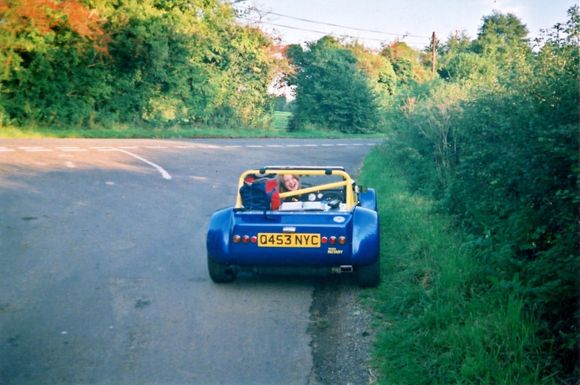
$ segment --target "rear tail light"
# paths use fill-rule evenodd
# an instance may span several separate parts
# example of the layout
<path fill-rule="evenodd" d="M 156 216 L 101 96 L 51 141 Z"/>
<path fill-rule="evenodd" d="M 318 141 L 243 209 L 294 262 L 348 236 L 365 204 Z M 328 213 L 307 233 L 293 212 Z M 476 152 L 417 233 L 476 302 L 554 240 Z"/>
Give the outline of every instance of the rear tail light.
<path fill-rule="evenodd" d="M 232 236 L 232 239 L 233 243 L 241 243 L 239 242 L 247 243 L 251 242 L 252 243 L 257 243 L 257 236 L 253 235 L 255 236 L 244 235 L 242 236 L 240 235 L 236 234 Z"/>
<path fill-rule="evenodd" d="M 321 243 L 324 244 L 328 244 L 326 243 L 333 245 L 337 244 L 340 245 L 345 245 L 347 244 L 347 240 L 346 236 L 341 236 L 337 237 L 335 236 L 331 236 L 329 237 L 322 237 L 321 239 Z"/>

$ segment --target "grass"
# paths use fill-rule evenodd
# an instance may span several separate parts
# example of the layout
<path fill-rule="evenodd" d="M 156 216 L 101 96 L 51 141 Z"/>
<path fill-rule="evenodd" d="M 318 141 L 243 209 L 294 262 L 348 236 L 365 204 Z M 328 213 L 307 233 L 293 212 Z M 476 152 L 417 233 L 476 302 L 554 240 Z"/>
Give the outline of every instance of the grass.
<path fill-rule="evenodd" d="M 363 292 L 365 300 L 374 310 L 377 322 L 378 335 L 373 356 L 373 363 L 379 375 L 379 384 L 430 384 L 524 384 L 529 385 L 551 382 L 540 380 L 542 367 L 533 360 L 540 349 L 535 337 L 536 325 L 526 317 L 521 300 L 510 296 L 489 279 L 483 258 L 460 231 L 453 227 L 449 218 L 434 211 L 432 202 L 429 198 L 410 192 L 405 177 L 386 145 L 368 155 L 359 180 L 362 184 L 375 187 L 378 192 L 381 223 L 383 280 L 379 288 Z"/>
<path fill-rule="evenodd" d="M 105 128 L 89 128 L 34 126 L 0 126 L 0 138 L 137 138 L 150 138 L 159 139 L 182 138 L 273 138 L 277 137 L 288 138 L 370 138 L 385 137 L 381 134 L 345 134 L 332 130 L 307 130 L 288 133 L 287 128 L 291 116 L 290 112 L 275 111 L 271 128 L 221 128 L 197 126 L 178 126 L 158 128 L 121 125 Z"/>
<path fill-rule="evenodd" d="M 276 130 L 283 131 L 287 130 L 292 114 L 291 112 L 275 111 L 273 119 L 273 126 Z"/>

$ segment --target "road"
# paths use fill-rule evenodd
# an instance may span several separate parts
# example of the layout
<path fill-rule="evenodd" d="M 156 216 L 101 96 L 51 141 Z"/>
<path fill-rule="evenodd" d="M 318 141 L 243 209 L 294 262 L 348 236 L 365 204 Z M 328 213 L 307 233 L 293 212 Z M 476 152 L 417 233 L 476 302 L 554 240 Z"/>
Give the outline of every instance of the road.
<path fill-rule="evenodd" d="M 113 385 L 176 384 L 253 384 L 315 384 L 310 328 L 313 290 L 317 278 L 243 276 L 231 285 L 216 285 L 209 280 L 206 266 L 205 237 L 209 217 L 214 210 L 234 203 L 236 178 L 245 169 L 268 164 L 341 165 L 356 175 L 365 156 L 377 141 L 264 139 L 260 140 L 108 140 L 52 139 L 34 140 L 0 139 L 0 384 L 109 384 Z"/>

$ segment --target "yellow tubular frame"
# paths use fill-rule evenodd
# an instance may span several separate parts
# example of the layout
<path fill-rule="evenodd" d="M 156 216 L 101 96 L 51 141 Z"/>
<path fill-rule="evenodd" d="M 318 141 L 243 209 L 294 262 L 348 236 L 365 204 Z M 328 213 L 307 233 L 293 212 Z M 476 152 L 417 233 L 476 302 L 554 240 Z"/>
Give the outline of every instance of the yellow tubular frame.
<path fill-rule="evenodd" d="M 353 181 L 349 174 L 342 170 L 331 169 L 331 175 L 342 176 L 343 181 L 324 184 L 287 192 L 283 193 L 280 193 L 280 198 L 284 199 L 285 198 L 312 192 L 331 189 L 341 187 L 346 187 L 346 205 L 348 210 L 353 209 L 356 204 L 355 195 L 353 191 Z M 327 175 L 327 170 L 322 167 L 319 169 L 284 169 L 276 168 L 270 169 L 266 168 L 259 170 L 255 169 L 246 171 L 242 173 L 239 179 L 237 196 L 235 208 L 243 208 L 241 197 L 239 190 L 243 186 L 245 178 L 251 174 L 259 175 L 274 174 L 278 175 L 289 174 L 305 176 Z"/>

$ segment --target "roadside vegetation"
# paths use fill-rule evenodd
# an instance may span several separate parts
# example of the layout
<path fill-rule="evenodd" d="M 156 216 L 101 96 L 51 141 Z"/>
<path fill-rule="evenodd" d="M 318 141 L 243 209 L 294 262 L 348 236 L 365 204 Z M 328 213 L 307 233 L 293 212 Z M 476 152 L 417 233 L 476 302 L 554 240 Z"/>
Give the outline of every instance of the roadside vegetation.
<path fill-rule="evenodd" d="M 475 39 L 459 32 L 419 52 L 400 41 L 385 45 L 380 52 L 373 52 L 358 43 L 327 36 L 302 46 L 281 47 L 257 28 L 238 23 L 231 4 L 217 0 L 168 1 L 0 0 L 0 137 L 116 137 L 120 138 L 231 137 L 387 137 L 387 143 L 368 157 L 361 178 L 364 184 L 378 188 L 382 223 L 384 280 L 379 289 L 364 291 L 369 303 L 376 309 L 379 334 L 374 360 L 381 384 L 569 384 L 580 378 L 578 361 L 580 264 L 578 172 L 580 106 L 579 93 L 580 12 L 577 4 L 569 9 L 566 21 L 546 30 L 537 40 L 529 41 L 526 27 L 515 15 L 496 13 L 486 16 Z M 291 101 L 267 94 L 274 81 L 294 87 L 296 97 Z M 430 62 L 435 47 L 437 63 Z"/>
<path fill-rule="evenodd" d="M 398 108 L 391 109 L 387 117 L 392 133 L 387 143 L 367 159 L 361 183 L 378 186 L 381 212 L 384 281 L 379 290 L 366 293 L 377 312 L 379 332 L 374 361 L 383 384 L 575 384 L 580 377 L 578 361 L 580 272 L 578 171 L 579 143 L 579 59 L 580 17 L 577 6 L 569 10 L 568 21 L 547 32 L 534 53 L 525 38 L 527 32 L 515 17 L 495 14 L 485 18 L 477 40 L 453 37 L 442 48 L 441 78 L 413 86 L 399 96 Z"/>
<path fill-rule="evenodd" d="M 380 198 L 379 211 L 381 221 L 382 283 L 377 290 L 369 290 L 364 293 L 365 302 L 374 309 L 378 333 L 372 364 L 380 375 L 380 384 L 442 385 L 453 384 L 539 384 L 547 364 L 541 357 L 541 342 L 537 336 L 540 326 L 525 309 L 525 300 L 513 292 L 493 283 L 486 250 L 481 248 L 474 236 L 454 226 L 453 218 L 437 210 L 437 201 L 427 195 L 412 191 L 408 176 L 393 154 L 395 149 L 391 143 L 376 150 L 366 159 L 360 182 L 376 188 Z"/>

